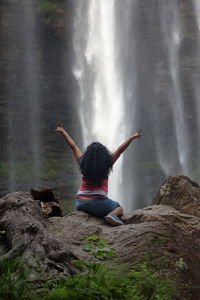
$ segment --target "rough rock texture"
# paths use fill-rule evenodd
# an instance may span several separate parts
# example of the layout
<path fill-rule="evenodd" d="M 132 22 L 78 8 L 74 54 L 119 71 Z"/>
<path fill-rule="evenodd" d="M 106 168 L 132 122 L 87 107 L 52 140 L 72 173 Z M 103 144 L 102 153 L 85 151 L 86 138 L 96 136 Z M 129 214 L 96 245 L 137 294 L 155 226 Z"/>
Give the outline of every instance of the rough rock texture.
<path fill-rule="evenodd" d="M 159 191 L 153 200 L 153 204 L 158 204 L 169 205 L 182 212 L 188 214 L 195 216 L 200 217 L 200 186 L 195 182 L 191 180 L 187 177 L 182 175 L 175 176 L 170 176 L 163 184 L 160 188 Z"/>
<path fill-rule="evenodd" d="M 195 211 L 194 199 L 199 199 L 200 195 L 199 186 L 193 183 L 189 178 L 182 176 L 175 176 L 168 179 L 164 184 L 168 192 L 163 195 L 162 191 L 166 191 L 162 186 L 156 198 L 159 202 L 159 194 L 163 201 L 167 201 L 179 209 L 179 211 L 172 206 L 160 204 L 151 206 L 133 211 L 123 216 L 125 225 L 117 227 L 112 227 L 105 223 L 104 219 L 93 217 L 83 212 L 74 212 L 69 214 L 62 218 L 58 217 L 52 217 L 48 219 L 42 214 L 41 209 L 37 201 L 32 200 L 29 193 L 14 193 L 0 199 L 0 230 L 6 230 L 6 235 L 8 251 L 5 255 L 13 256 L 11 254 L 18 246 L 20 250 L 17 254 L 30 259 L 37 255 L 38 259 L 38 266 L 49 269 L 52 265 L 52 269 L 62 272 L 73 273 L 74 271 L 70 263 L 70 259 L 81 258 L 85 258 L 86 254 L 83 250 L 84 241 L 86 237 L 94 234 L 104 236 L 108 242 L 108 247 L 115 247 L 119 256 L 113 259 L 114 263 L 130 268 L 139 262 L 146 260 L 156 269 L 161 271 L 168 278 L 172 278 L 178 287 L 178 293 L 174 299 L 182 300 L 187 299 L 200 300 L 200 219 L 196 216 L 198 211 L 198 204 Z M 190 214 L 182 213 L 180 210 L 188 208 Z"/>
<path fill-rule="evenodd" d="M 51 218 L 52 230 L 59 238 L 69 245 L 71 251 L 76 256 L 80 258 L 84 258 L 86 254 L 82 250 L 82 246 L 86 237 L 94 234 L 104 236 L 108 241 L 108 245 L 117 249 L 118 256 L 115 260 L 116 263 L 127 264 L 127 268 L 129 268 L 139 261 L 146 260 L 151 261 L 153 265 L 156 269 L 160 269 L 160 265 L 165 265 L 164 270 L 167 277 L 177 281 L 177 284 L 181 287 L 190 282 L 195 286 L 199 285 L 200 271 L 200 222 L 199 218 L 181 213 L 171 207 L 162 205 L 156 206 L 157 205 L 137 210 L 125 215 L 123 219 L 126 225 L 115 227 L 111 227 L 105 223 L 102 219 L 98 219 L 88 215 L 83 212 L 75 212 L 68 215 L 63 218 Z M 197 296 L 200 290 L 193 290 L 193 299 L 198 299 Z M 184 266 L 180 265 L 182 261 Z M 182 297 L 176 299 L 184 299 Z"/>
<path fill-rule="evenodd" d="M 46 273 L 52 273 L 56 271 L 63 272 L 67 274 L 71 274 L 75 272 L 75 268 L 70 264 L 70 260 L 75 258 L 66 245 L 64 245 L 63 241 L 54 236 L 49 228 L 49 223 L 47 217 L 42 211 L 39 201 L 34 201 L 29 193 L 19 192 L 8 194 L 8 195 L 0 199 L 0 231 L 6 231 L 6 249 L 4 246 L 4 252 L 0 259 L 0 265 L 4 259 L 13 259 L 20 256 L 25 259 L 38 271 Z"/>
<path fill-rule="evenodd" d="M 76 256 L 80 258 L 84 258 L 86 254 L 82 250 L 82 246 L 86 237 L 94 234 L 104 236 L 108 241 L 108 245 L 117 249 L 118 257 L 114 259 L 116 263 L 125 264 L 129 268 L 139 261 L 146 260 L 150 261 L 155 269 L 159 270 L 163 268 L 166 277 L 173 279 L 176 283 L 180 292 L 176 298 L 181 300 L 191 294 L 193 299 L 200 300 L 200 219 L 198 218 L 199 212 L 200 187 L 188 178 L 184 176 L 176 176 L 168 178 L 160 189 L 153 202 L 157 201 L 158 205 L 154 205 L 133 211 L 123 216 L 124 226 L 114 227 L 107 225 L 103 219 L 90 216 L 83 212 L 74 212 L 62 218 L 49 218 L 52 225 L 51 230 L 61 239 L 69 245 L 71 251 Z"/>

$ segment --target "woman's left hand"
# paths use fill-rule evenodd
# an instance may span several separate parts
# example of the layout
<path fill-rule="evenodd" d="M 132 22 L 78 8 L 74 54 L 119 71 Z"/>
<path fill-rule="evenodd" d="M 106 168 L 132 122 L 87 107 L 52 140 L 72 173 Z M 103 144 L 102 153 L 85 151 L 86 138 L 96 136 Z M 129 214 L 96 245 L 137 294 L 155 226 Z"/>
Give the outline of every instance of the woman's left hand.
<path fill-rule="evenodd" d="M 64 131 L 64 128 L 62 126 L 60 122 L 59 122 L 56 129 L 54 130 L 61 133 L 65 132 Z"/>

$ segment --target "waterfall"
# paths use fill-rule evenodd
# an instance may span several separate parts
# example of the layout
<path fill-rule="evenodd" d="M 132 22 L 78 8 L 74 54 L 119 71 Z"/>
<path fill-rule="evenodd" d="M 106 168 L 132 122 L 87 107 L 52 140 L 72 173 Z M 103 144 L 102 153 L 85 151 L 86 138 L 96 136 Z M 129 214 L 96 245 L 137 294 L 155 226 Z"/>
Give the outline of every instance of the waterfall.
<path fill-rule="evenodd" d="M 197 0 L 195 2 L 195 0 L 191 3 L 193 3 L 194 8 L 194 13 L 197 25 L 196 35 L 197 35 L 197 48 L 198 54 L 197 59 L 199 62 L 200 56 L 200 2 Z M 193 86 L 195 95 L 195 99 L 197 99 L 196 104 L 197 102 L 197 115 L 199 115 L 200 113 L 200 103 L 199 98 L 200 100 L 200 95 L 199 80 L 197 79 L 198 80 L 193 80 Z M 198 148 L 200 147 L 200 143 L 199 138 L 200 134 L 199 132 L 198 139 L 198 143 L 197 141 L 198 147 Z M 200 119 L 198 118 L 197 117 L 198 127 L 199 129 L 200 127 Z M 198 159 L 199 160 L 200 158 L 200 154 L 199 152 Z M 197 61 L 197 66 L 199 66 L 198 62 Z M 199 68 L 198 71 L 200 71 Z"/>
<path fill-rule="evenodd" d="M 193 11 L 195 17 L 198 13 L 199 5 L 196 0 L 189 3 L 174 1 L 172 2 L 168 1 L 158 4 L 160 29 L 161 33 L 161 42 L 165 51 L 163 59 L 166 63 L 166 68 L 165 73 L 168 78 L 168 88 L 166 89 L 167 97 L 167 102 L 165 105 L 169 107 L 171 113 L 168 126 L 172 129 L 173 141 L 174 157 L 166 153 L 166 147 L 167 143 L 162 144 L 162 138 L 158 137 L 156 140 L 156 146 L 158 155 L 159 163 L 163 171 L 166 176 L 170 175 L 176 171 L 185 175 L 192 176 L 194 165 L 194 157 L 199 158 L 199 154 L 195 154 L 197 144 L 200 145 L 197 139 L 194 146 L 191 144 L 193 139 L 191 137 L 194 128 L 197 135 L 199 131 L 199 125 L 195 124 L 198 122 L 195 117 L 196 111 L 198 111 L 199 105 L 198 95 L 199 87 L 196 89 L 194 85 L 195 82 L 187 68 L 188 60 L 196 60 L 196 54 L 198 58 L 200 53 L 193 53 L 194 57 L 191 56 L 190 51 L 187 50 L 187 39 L 193 38 L 191 32 L 189 32 L 190 21 L 188 22 L 184 17 L 186 10 Z M 197 32 L 197 27 L 192 27 L 193 34 Z M 196 91 L 196 96 L 191 94 Z M 199 26 L 198 17 L 197 19 L 197 25 Z M 190 95 L 187 93 L 190 88 Z M 165 129 L 167 125 L 163 124 Z M 199 48 L 195 45 L 196 50 Z M 170 119 L 173 123 L 170 124 Z M 197 45 L 198 43 L 199 37 L 197 40 Z M 188 79 L 186 82 L 186 79 L 188 75 Z M 194 121 L 191 120 L 194 117 Z"/>
<path fill-rule="evenodd" d="M 9 1 L 10 11 L 8 22 L 9 25 L 7 34 L 9 38 L 9 51 L 8 55 L 9 59 L 8 68 L 7 93 L 8 101 L 8 114 L 7 119 L 8 125 L 8 154 L 9 168 L 8 191 L 15 191 L 19 186 L 20 179 L 23 181 L 30 180 L 33 185 L 37 183 L 38 179 L 40 159 L 40 136 L 38 128 L 40 123 L 40 109 L 39 86 L 40 75 L 39 68 L 40 57 L 38 45 L 37 23 L 35 14 L 34 1 L 31 0 Z"/>
<path fill-rule="evenodd" d="M 164 43 L 167 50 L 166 57 L 168 64 L 171 84 L 172 88 L 169 91 L 169 104 L 172 108 L 174 122 L 174 126 L 176 142 L 181 173 L 185 173 L 187 176 L 189 171 L 188 167 L 189 161 L 189 156 L 190 146 L 186 142 L 188 134 L 185 124 L 184 116 L 184 112 L 180 79 L 179 66 L 179 56 L 178 52 L 182 37 L 182 31 L 180 19 L 177 12 L 178 8 L 176 2 L 169 2 L 161 5 L 160 13 L 160 17 L 161 29 Z M 163 170 L 166 175 L 170 175 L 171 171 L 171 167 L 165 155 L 162 155 L 162 147 L 159 145 L 156 146 L 160 149 L 159 154 L 159 161 L 161 166 Z"/>
<path fill-rule="evenodd" d="M 28 188 L 34 185 L 65 183 L 63 170 L 58 168 L 65 154 L 64 147 L 54 134 L 53 129 L 57 121 L 63 121 L 64 126 L 73 132 L 77 130 L 82 132 L 76 136 L 82 137 L 84 151 L 87 145 L 96 140 L 104 144 L 112 152 L 128 137 L 141 128 L 142 138 L 133 142 L 115 164 L 110 177 L 109 196 L 123 205 L 127 211 L 149 204 L 163 181 L 170 175 L 183 174 L 198 182 L 200 181 L 200 138 L 199 102 L 200 92 L 199 79 L 200 69 L 200 6 L 198 0 L 187 1 L 181 0 L 167 1 L 155 0 L 74 0 L 66 1 L 66 12 L 64 1 L 61 6 L 62 21 L 55 11 L 55 22 L 46 23 L 43 2 L 31 0 L 7 0 L 2 6 L 4 11 L 1 15 L 3 24 L 2 35 L 5 45 L 0 47 L 2 73 L 7 73 L 1 82 L 2 90 L 1 100 L 3 119 L 0 128 L 0 133 L 5 144 L 0 150 L 0 163 L 3 167 L 1 174 L 4 182 L 2 192 Z M 56 164 L 57 170 L 53 173 L 50 161 Z M 67 161 L 71 160 L 70 153 L 67 153 Z M 73 37 L 73 46 L 71 42 L 71 33 Z"/>
<path fill-rule="evenodd" d="M 189 2 L 179 1 L 161 1 L 157 0 L 147 1 L 132 0 L 117 1 L 90 0 L 86 1 L 75 1 L 74 43 L 75 59 L 73 73 L 77 81 L 79 89 L 79 114 L 81 122 L 84 146 L 96 139 L 105 144 L 112 151 L 127 137 L 141 127 L 143 134 L 141 141 L 130 146 L 114 170 L 111 187 L 112 197 L 122 203 L 127 210 L 148 204 L 159 187 L 167 176 L 181 173 L 197 180 L 199 176 L 199 119 L 198 114 L 200 106 L 198 100 L 200 93 L 198 77 L 199 68 L 200 8 L 197 0 Z"/>
<path fill-rule="evenodd" d="M 99 1 L 91 0 L 88 3 L 87 11 L 85 11 L 85 4 L 80 1 L 76 3 L 77 7 L 77 16 L 75 26 L 74 49 L 75 47 L 76 60 L 73 72 L 79 84 L 80 92 L 80 105 L 79 109 L 84 143 L 84 147 L 93 141 L 97 140 L 105 145 L 110 151 L 114 151 L 124 140 L 126 135 L 125 124 L 123 89 L 120 71 L 118 68 L 118 60 L 116 48 L 115 15 L 115 0 L 103 0 Z M 121 183 L 122 185 L 122 170 L 123 158 L 121 157 L 116 163 L 113 174 L 111 175 L 110 190 L 110 196 L 123 204 Z M 82 17 L 85 13 L 85 18 Z"/>

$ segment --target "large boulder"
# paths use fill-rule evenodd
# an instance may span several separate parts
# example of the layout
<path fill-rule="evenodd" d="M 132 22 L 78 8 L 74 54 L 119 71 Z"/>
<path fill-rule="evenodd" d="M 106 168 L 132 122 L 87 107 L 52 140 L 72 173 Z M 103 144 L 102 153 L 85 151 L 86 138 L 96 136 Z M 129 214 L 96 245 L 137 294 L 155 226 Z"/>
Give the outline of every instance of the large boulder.
<path fill-rule="evenodd" d="M 82 212 L 73 212 L 63 217 L 47 217 L 42 211 L 38 201 L 33 199 L 30 194 L 21 192 L 10 194 L 0 200 L 0 231 L 6 231 L 6 245 L 0 240 L 1 251 L 0 264 L 3 259 L 11 259 L 18 256 L 26 258 L 35 263 L 35 268 L 42 268 L 46 273 L 56 272 L 70 274 L 76 272 L 71 261 L 75 259 L 85 259 L 87 254 L 83 249 L 85 240 L 88 236 L 97 235 L 105 237 L 108 243 L 107 247 L 115 248 L 118 256 L 111 262 L 129 269 L 139 262 L 148 261 L 156 270 L 160 270 L 167 278 L 172 278 L 178 287 L 179 293 L 174 299 L 188 299 L 188 294 L 192 295 L 191 299 L 198 300 L 200 292 L 200 221 L 198 213 L 199 209 L 200 187 L 188 178 L 184 176 L 175 176 L 168 179 L 160 189 L 151 206 L 133 211 L 123 216 L 124 226 L 112 227 L 102 218 L 97 218 Z M 35 255 L 37 255 L 37 266 L 35 260 Z"/>
<path fill-rule="evenodd" d="M 105 223 L 103 219 L 93 217 L 83 212 L 73 212 L 62 218 L 50 218 L 51 230 L 61 240 L 68 245 L 71 252 L 80 259 L 84 259 L 87 254 L 83 250 L 84 240 L 91 235 L 99 235 L 105 237 L 108 242 L 108 246 L 116 249 L 118 256 L 114 260 L 115 264 L 126 265 L 126 268 L 130 268 L 139 262 L 144 261 L 150 262 L 154 268 L 158 270 L 163 268 L 163 272 L 167 278 L 173 279 L 179 287 L 180 294 L 176 299 L 182 300 L 183 293 L 187 293 L 185 286 L 190 283 L 193 286 L 199 286 L 200 282 L 200 219 L 191 215 L 183 214 L 169 206 L 159 205 L 154 205 L 145 208 L 136 210 L 123 216 L 125 225 L 117 227 L 111 227 Z M 199 289 L 192 289 L 192 299 L 198 300 Z"/>
<path fill-rule="evenodd" d="M 33 268 L 45 274 L 51 274 L 58 271 L 69 275 L 73 274 L 77 271 L 71 263 L 71 259 L 76 259 L 67 246 L 60 240 L 50 231 L 47 215 L 43 212 L 39 201 L 33 199 L 30 193 L 21 192 L 11 193 L 0 199 L 0 231 L 6 233 L 5 244 L 3 244 L 0 238 L 0 250 L 1 254 L 0 259 L 0 266 L 7 260 L 12 260 L 18 257 L 25 259 Z"/>
<path fill-rule="evenodd" d="M 163 184 L 160 188 L 157 194 L 154 198 L 152 203 L 158 205 L 162 204 L 163 205 L 169 205 L 173 207 L 181 212 L 195 216 L 200 217 L 200 186 L 189 178 L 183 175 L 179 175 L 175 176 L 171 176 L 166 180 L 165 180 Z"/>

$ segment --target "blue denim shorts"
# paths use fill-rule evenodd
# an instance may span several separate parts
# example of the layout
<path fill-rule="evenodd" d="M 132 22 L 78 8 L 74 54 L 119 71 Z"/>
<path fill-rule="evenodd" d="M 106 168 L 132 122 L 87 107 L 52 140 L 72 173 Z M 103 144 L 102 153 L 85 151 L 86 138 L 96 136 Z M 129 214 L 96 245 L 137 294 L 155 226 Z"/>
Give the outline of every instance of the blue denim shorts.
<path fill-rule="evenodd" d="M 89 214 L 100 217 L 104 217 L 105 216 L 113 210 L 118 207 L 120 207 L 120 205 L 119 203 L 108 198 L 98 198 L 96 199 L 87 201 L 81 200 L 76 200 L 76 206 L 77 210 L 83 211 Z"/>

